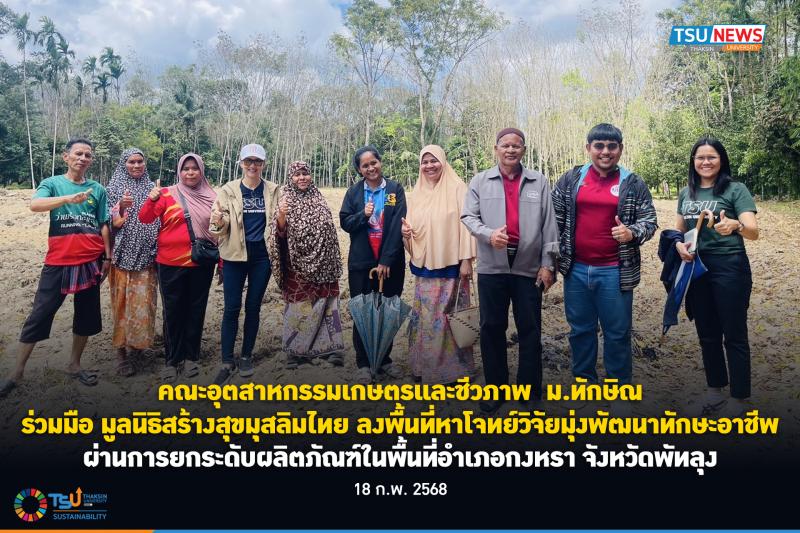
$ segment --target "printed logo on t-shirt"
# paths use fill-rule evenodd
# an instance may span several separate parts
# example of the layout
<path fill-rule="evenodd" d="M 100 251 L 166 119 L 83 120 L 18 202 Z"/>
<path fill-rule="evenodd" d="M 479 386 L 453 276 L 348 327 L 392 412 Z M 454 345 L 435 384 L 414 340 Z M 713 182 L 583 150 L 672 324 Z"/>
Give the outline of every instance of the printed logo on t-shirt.
<path fill-rule="evenodd" d="M 536 200 L 539 199 L 540 193 L 539 195 L 539 191 L 529 191 L 526 193 L 526 197 L 532 200 Z"/>
<path fill-rule="evenodd" d="M 613 196 L 618 197 L 619 195 L 619 184 L 615 184 L 610 188 L 610 192 Z"/>
<path fill-rule="evenodd" d="M 682 212 L 686 215 L 699 215 L 702 211 L 707 209 L 713 212 L 716 212 L 718 202 L 714 200 L 701 201 L 697 200 L 684 200 L 682 207 Z"/>
<path fill-rule="evenodd" d="M 243 213 L 257 213 L 261 214 L 265 213 L 265 202 L 264 198 L 259 196 L 260 197 L 243 197 Z"/>

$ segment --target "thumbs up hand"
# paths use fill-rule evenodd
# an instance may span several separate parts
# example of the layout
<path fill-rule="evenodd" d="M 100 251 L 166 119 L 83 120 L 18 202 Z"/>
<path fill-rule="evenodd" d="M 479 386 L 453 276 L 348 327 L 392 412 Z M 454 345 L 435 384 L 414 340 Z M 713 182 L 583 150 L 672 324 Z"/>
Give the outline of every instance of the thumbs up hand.
<path fill-rule="evenodd" d="M 730 235 L 739 230 L 741 226 L 740 222 L 735 219 L 727 218 L 725 215 L 725 210 L 721 210 L 719 216 L 719 222 L 714 225 L 714 229 L 721 235 L 726 236 Z"/>
<path fill-rule="evenodd" d="M 149 199 L 154 202 L 158 201 L 160 197 L 161 193 L 160 179 L 157 179 L 154 184 L 154 186 L 149 193 Z"/>
<path fill-rule="evenodd" d="M 617 241 L 621 243 L 625 243 L 630 242 L 633 238 L 633 234 L 631 230 L 625 225 L 620 220 L 619 216 L 615 216 L 615 221 L 616 225 L 611 228 L 611 234 L 613 238 Z"/>
<path fill-rule="evenodd" d="M 411 239 L 413 235 L 413 229 L 411 225 L 410 225 L 405 218 L 401 218 L 401 232 L 404 239 Z"/>
<path fill-rule="evenodd" d="M 374 211 L 374 203 L 371 199 L 365 206 L 364 212 L 366 217 L 369 218 L 371 217 Z"/>
<path fill-rule="evenodd" d="M 130 190 L 125 190 L 119 202 L 119 208 L 120 216 L 125 216 L 127 209 L 133 205 L 133 198 Z"/>
<path fill-rule="evenodd" d="M 490 243 L 494 248 L 499 249 L 503 249 L 507 247 L 509 241 L 507 231 L 507 225 L 503 225 L 503 226 L 493 231 L 490 237 Z"/>
<path fill-rule="evenodd" d="M 210 219 L 211 224 L 219 227 L 222 222 L 222 213 L 219 209 L 216 203 L 213 204 Z"/>

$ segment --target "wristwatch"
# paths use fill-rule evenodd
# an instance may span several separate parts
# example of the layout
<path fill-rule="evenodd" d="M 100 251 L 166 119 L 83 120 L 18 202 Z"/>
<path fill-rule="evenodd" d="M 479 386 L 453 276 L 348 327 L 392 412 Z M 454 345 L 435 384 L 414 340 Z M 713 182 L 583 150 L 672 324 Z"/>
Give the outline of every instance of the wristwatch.
<path fill-rule="evenodd" d="M 555 272 L 555 267 L 553 266 L 542 266 L 542 268 L 544 268 L 550 271 L 551 272 Z"/>

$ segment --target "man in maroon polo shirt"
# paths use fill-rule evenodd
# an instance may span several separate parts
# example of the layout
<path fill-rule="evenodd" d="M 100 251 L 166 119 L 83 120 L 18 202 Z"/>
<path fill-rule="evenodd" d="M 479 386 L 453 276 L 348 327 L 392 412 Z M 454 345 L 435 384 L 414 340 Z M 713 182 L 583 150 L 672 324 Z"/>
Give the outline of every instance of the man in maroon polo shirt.
<path fill-rule="evenodd" d="M 640 281 L 640 246 L 652 237 L 657 227 L 656 213 L 648 187 L 641 178 L 618 164 L 623 150 L 622 131 L 610 124 L 598 124 L 588 133 L 586 149 L 591 162 L 567 171 L 558 181 L 553 191 L 553 201 L 560 234 L 560 252 L 559 269 L 564 276 L 564 301 L 566 317 L 571 329 L 569 338 L 572 355 L 572 375 L 596 382 L 598 378 L 596 367 L 598 353 L 597 322 L 603 330 L 603 359 L 607 377 L 617 379 L 619 383 L 630 383 L 632 374 L 631 331 L 633 290 Z"/>

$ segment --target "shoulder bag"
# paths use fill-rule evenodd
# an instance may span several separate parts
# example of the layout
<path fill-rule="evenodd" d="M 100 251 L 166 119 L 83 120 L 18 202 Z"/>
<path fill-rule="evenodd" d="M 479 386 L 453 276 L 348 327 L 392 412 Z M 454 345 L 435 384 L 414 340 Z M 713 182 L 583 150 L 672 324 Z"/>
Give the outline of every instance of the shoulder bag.
<path fill-rule="evenodd" d="M 472 305 L 463 309 L 459 310 L 458 304 L 460 293 L 460 286 L 462 278 L 459 276 L 456 288 L 456 300 L 454 309 L 452 313 L 447 314 L 449 326 L 458 347 L 463 349 L 473 346 L 478 339 L 480 331 L 479 326 L 479 307 L 476 305 Z M 471 281 L 472 292 L 477 296 L 473 278 Z"/>
<path fill-rule="evenodd" d="M 193 229 L 191 221 L 191 216 L 188 210 L 186 202 L 184 197 L 180 190 L 176 188 L 179 195 L 188 229 L 191 243 L 191 257 L 192 261 L 201 266 L 207 266 L 216 265 L 219 260 L 219 252 L 217 244 L 209 240 L 201 238 L 196 238 Z"/>

